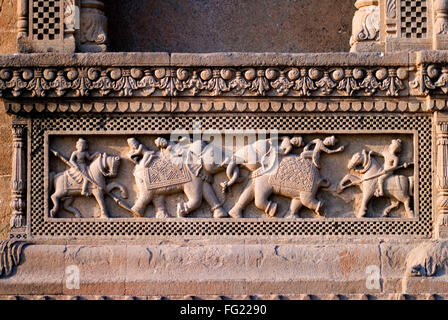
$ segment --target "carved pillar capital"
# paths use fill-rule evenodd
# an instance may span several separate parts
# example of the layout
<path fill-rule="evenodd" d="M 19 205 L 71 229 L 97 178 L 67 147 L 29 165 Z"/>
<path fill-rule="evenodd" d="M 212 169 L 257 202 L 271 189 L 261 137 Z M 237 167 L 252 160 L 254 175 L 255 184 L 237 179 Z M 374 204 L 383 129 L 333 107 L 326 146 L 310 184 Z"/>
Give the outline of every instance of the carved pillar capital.
<path fill-rule="evenodd" d="M 78 50 L 82 52 L 105 52 L 107 49 L 107 44 L 108 40 L 107 35 L 107 19 L 104 13 L 104 5 L 103 1 L 95 0 L 81 0 L 81 7 L 80 28 L 78 42 Z"/>
<path fill-rule="evenodd" d="M 362 51 L 378 51 L 378 45 L 380 26 L 379 0 L 357 0 L 355 6 L 358 10 L 355 14 L 352 26 L 352 35 L 350 41 L 351 51 L 355 52 Z"/>

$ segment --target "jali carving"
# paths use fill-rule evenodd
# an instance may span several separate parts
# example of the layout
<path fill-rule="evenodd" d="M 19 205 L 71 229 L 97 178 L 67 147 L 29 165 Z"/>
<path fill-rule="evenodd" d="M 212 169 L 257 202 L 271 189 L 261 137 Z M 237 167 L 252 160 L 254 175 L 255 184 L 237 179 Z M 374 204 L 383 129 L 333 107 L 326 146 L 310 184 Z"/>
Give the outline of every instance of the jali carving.
<path fill-rule="evenodd" d="M 349 187 L 358 186 L 362 189 L 362 201 L 356 213 L 357 218 L 365 217 L 367 210 L 367 205 L 373 196 L 380 197 L 384 196 L 392 200 L 392 204 L 384 210 L 383 216 L 387 217 L 393 209 L 397 208 L 402 203 L 404 204 L 407 217 L 414 218 L 414 213 L 411 208 L 411 198 L 413 195 L 413 190 L 414 182 L 413 177 L 408 177 L 401 175 L 393 175 L 394 171 L 407 167 L 413 163 L 399 164 L 399 154 L 402 148 L 402 143 L 400 139 L 393 140 L 387 151 L 379 153 L 369 150 L 364 150 L 353 155 L 348 165 L 348 169 L 353 171 L 360 176 L 350 174 L 346 175 L 341 181 L 339 185 L 338 191 L 341 192 Z M 374 156 L 376 156 L 384 158 L 384 166 L 383 169 Z"/>
<path fill-rule="evenodd" d="M 105 218 L 109 217 L 103 196 L 107 195 L 111 196 L 119 205 L 138 216 L 123 203 L 122 200 L 112 194 L 111 191 L 118 188 L 121 192 L 121 198 L 127 198 L 127 192 L 124 186 L 116 182 L 106 183 L 106 177 L 114 178 L 117 175 L 121 158 L 103 153 L 88 154 L 88 149 L 87 141 L 82 138 L 78 140 L 76 147 L 78 149 L 74 151 L 69 161 L 56 151 L 52 149 L 53 154 L 71 168 L 59 174 L 50 173 L 50 183 L 51 187 L 54 191 L 51 197 L 53 204 L 53 208 L 50 212 L 50 216 L 54 217 L 60 209 L 60 201 L 62 200 L 64 209 L 80 219 L 81 213 L 71 205 L 75 197 L 82 196 L 94 196 L 100 208 L 100 217 Z M 90 164 L 86 164 L 88 160 L 92 160 Z"/>

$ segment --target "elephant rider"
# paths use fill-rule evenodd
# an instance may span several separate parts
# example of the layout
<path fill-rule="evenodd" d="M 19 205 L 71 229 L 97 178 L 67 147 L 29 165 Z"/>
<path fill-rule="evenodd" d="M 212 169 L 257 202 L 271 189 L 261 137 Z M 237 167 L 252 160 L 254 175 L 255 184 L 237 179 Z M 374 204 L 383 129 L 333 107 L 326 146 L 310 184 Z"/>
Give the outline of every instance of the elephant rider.
<path fill-rule="evenodd" d="M 328 154 L 332 154 L 344 151 L 344 146 L 339 147 L 338 149 L 334 150 L 329 149 L 328 147 L 334 147 L 337 142 L 336 136 L 326 137 L 323 141 L 320 139 L 316 139 L 307 144 L 304 149 L 300 157 L 303 159 L 310 159 L 315 167 L 319 170 L 321 168 L 319 160 L 321 151 L 322 151 Z"/>
<path fill-rule="evenodd" d="M 128 154 L 130 159 L 136 164 L 142 163 L 144 167 L 149 167 L 149 165 L 155 155 L 154 151 L 150 150 L 144 145 L 134 138 L 129 138 L 127 141 L 130 148 L 130 150 Z"/>
<path fill-rule="evenodd" d="M 185 162 L 183 158 L 185 152 L 185 148 L 188 149 L 188 145 L 191 143 L 188 138 L 184 138 L 180 139 L 178 143 L 173 143 L 162 137 L 158 137 L 155 141 L 155 145 L 159 148 L 162 155 L 166 158 L 170 160 L 176 167 L 181 168 Z"/>
<path fill-rule="evenodd" d="M 88 178 L 90 179 L 87 169 L 87 161 L 91 161 L 95 159 L 100 153 L 89 154 L 88 149 L 88 143 L 85 139 L 81 138 L 76 142 L 76 150 L 72 154 L 69 161 L 73 166 L 68 172 L 69 176 L 77 183 L 82 183 L 81 195 L 89 195 L 88 188 Z"/>
<path fill-rule="evenodd" d="M 393 173 L 399 166 L 399 156 L 402 150 L 402 141 L 399 139 L 393 139 L 387 150 L 381 153 L 376 152 L 371 150 L 371 155 L 379 156 L 384 158 L 384 164 L 383 173 L 378 179 L 378 188 L 376 192 L 375 191 L 375 196 L 380 197 L 384 195 L 384 181 L 393 174 Z M 406 162 L 403 166 L 405 169 L 408 165 Z"/>

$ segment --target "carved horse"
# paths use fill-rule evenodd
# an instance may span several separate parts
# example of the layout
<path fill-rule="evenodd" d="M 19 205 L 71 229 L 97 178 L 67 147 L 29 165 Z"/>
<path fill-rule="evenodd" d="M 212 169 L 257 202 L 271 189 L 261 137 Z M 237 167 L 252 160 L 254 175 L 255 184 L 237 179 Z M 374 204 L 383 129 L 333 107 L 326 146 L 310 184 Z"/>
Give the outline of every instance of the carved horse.
<path fill-rule="evenodd" d="M 384 170 L 367 149 L 353 155 L 348 165 L 348 169 L 360 174 L 360 177 L 352 174 L 348 174 L 339 182 L 338 192 L 341 192 L 347 188 L 353 186 L 358 185 L 362 192 L 362 201 L 357 213 L 355 213 L 358 218 L 364 217 L 367 212 L 367 204 L 375 194 L 378 186 L 378 178 Z M 388 216 L 391 211 L 396 208 L 403 202 L 407 217 L 414 218 L 414 213 L 411 208 L 411 197 L 413 194 L 413 177 L 408 177 L 401 175 L 393 175 L 386 178 L 384 182 L 384 196 L 390 198 L 392 203 L 383 212 L 383 216 Z"/>
<path fill-rule="evenodd" d="M 122 198 L 127 198 L 127 193 L 125 187 L 118 183 L 114 182 L 106 184 L 106 177 L 114 178 L 118 172 L 120 162 L 120 158 L 116 156 L 112 156 L 102 153 L 88 165 L 87 170 L 89 177 L 96 185 L 89 183 L 89 190 L 97 202 L 100 208 L 100 218 L 107 218 L 108 215 L 104 199 L 105 192 L 110 192 L 115 189 L 120 190 Z M 51 196 L 53 204 L 53 208 L 50 212 L 50 216 L 54 217 L 60 209 L 60 201 L 63 200 L 63 208 L 74 215 L 75 217 L 80 218 L 81 214 L 77 209 L 71 206 L 75 197 L 81 196 L 82 183 L 78 183 L 71 178 L 69 174 L 69 170 L 56 174 L 50 174 L 50 182 L 54 192 Z"/>

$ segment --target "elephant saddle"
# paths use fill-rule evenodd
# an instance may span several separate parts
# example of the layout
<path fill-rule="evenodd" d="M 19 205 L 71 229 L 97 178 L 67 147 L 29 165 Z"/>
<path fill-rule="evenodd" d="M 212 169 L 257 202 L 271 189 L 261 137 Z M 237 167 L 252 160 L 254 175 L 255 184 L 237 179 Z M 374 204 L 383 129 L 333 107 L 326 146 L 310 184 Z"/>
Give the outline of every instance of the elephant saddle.
<path fill-rule="evenodd" d="M 290 156 L 282 158 L 275 173 L 270 176 L 270 184 L 274 186 L 307 192 L 311 192 L 315 184 L 319 182 L 321 178 L 318 169 L 313 165 L 311 161 L 295 156 Z"/>
<path fill-rule="evenodd" d="M 168 159 L 164 157 L 156 157 L 150 162 L 149 167 L 144 169 L 144 179 L 147 190 L 151 190 L 185 183 L 191 181 L 191 176 L 186 166 L 184 165 L 178 166 Z"/>

